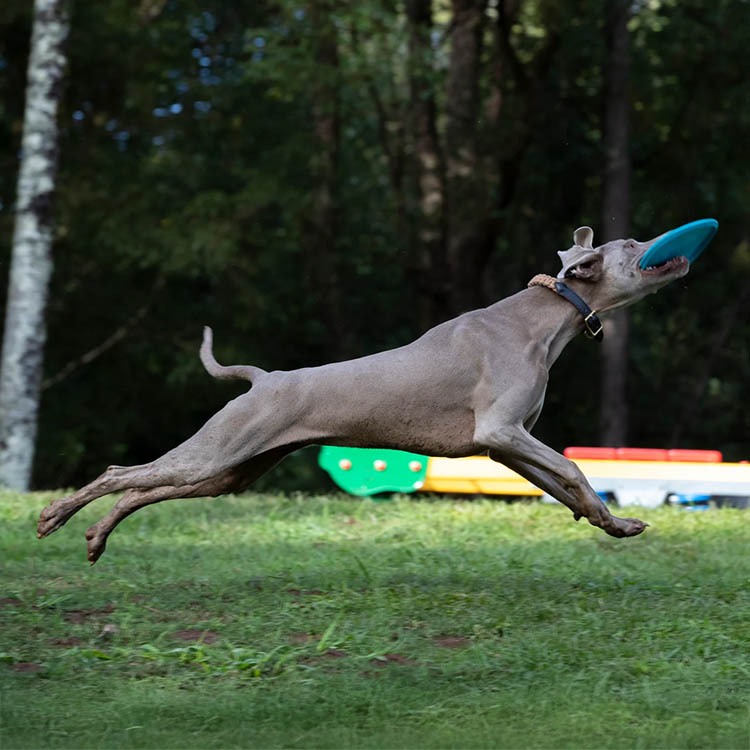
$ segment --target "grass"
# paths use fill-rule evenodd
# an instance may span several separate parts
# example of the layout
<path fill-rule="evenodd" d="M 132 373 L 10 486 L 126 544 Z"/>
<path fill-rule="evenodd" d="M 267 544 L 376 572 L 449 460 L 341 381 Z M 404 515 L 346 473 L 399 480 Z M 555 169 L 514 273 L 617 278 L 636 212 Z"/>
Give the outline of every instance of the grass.
<path fill-rule="evenodd" d="M 340 496 L 290 497 L 263 495 L 166 503 L 140 511 L 115 531 L 101 560 L 91 569 L 85 561 L 84 529 L 105 511 L 106 500 L 94 503 L 42 543 L 34 538 L 35 517 L 51 496 L 0 493 L 0 685 L 2 689 L 2 748 L 269 748 L 281 747 L 402 748 L 748 748 L 750 744 L 750 513 L 733 510 L 692 513 L 666 508 L 641 514 L 653 526 L 635 540 L 613 540 L 558 507 L 535 504 L 402 498 L 383 504 Z"/>

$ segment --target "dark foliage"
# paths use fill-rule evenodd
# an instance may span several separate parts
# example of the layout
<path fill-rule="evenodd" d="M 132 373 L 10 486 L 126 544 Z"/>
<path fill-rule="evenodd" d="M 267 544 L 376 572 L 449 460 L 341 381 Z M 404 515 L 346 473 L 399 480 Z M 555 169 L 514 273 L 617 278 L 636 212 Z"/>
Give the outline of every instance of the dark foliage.
<path fill-rule="evenodd" d="M 196 355 L 203 323 L 214 326 L 218 360 L 287 369 L 401 344 L 466 304 L 481 305 L 520 289 L 535 272 L 557 272 L 556 250 L 567 247 L 578 224 L 597 225 L 601 207 L 603 23 L 601 2 L 459 2 L 429 18 L 429 43 L 419 46 L 401 3 L 379 0 L 350 4 L 325 0 L 304 4 L 108 0 L 74 7 L 56 208 L 58 223 L 35 486 L 80 485 L 110 463 L 147 462 L 186 437 L 239 388 L 215 383 L 203 373 Z M 745 2 L 640 2 L 631 24 L 632 231 L 641 240 L 698 217 L 715 216 L 722 226 L 716 240 L 686 280 L 633 308 L 629 376 L 631 443 L 645 446 L 718 448 L 731 460 L 750 457 L 750 297 L 745 291 L 750 260 L 745 144 L 750 117 L 746 44 L 750 23 Z M 30 17 L 27 3 L 11 0 L 0 11 L 0 292 L 4 294 L 10 247 Z M 598 351 L 583 339 L 574 343 L 554 368 L 545 412 L 536 432 L 553 446 L 597 441 Z M 445 143 L 471 142 L 472 179 L 460 181 L 447 165 L 439 190 L 449 189 L 439 243 L 427 244 L 418 132 L 414 80 L 430 98 L 440 158 L 451 159 Z M 308 486 L 322 480 L 304 457 L 281 466 L 273 481 Z M 461 36 L 455 19 L 478 11 L 483 20 L 479 36 Z M 474 78 L 473 99 L 459 96 L 458 64 Z M 478 116 L 470 127 L 456 120 L 458 106 Z M 476 206 L 477 227 L 465 218 L 468 199 Z M 473 228 L 477 244 L 455 251 Z"/>

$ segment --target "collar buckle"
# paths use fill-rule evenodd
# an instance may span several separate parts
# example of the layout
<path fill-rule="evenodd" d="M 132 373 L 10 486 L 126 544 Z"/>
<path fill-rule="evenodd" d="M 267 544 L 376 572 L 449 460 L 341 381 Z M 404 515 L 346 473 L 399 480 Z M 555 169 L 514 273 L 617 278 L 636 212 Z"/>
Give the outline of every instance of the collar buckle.
<path fill-rule="evenodd" d="M 575 292 L 563 282 L 545 274 L 540 274 L 533 277 L 528 284 L 529 287 L 536 286 L 542 286 L 551 290 L 564 298 L 576 308 L 583 319 L 584 325 L 584 335 L 588 338 L 601 342 L 603 338 L 603 326 L 595 311 Z"/>
<path fill-rule="evenodd" d="M 595 310 L 591 310 L 589 314 L 584 317 L 584 323 L 585 327 L 584 334 L 588 339 L 598 339 L 600 340 L 603 335 L 603 325 L 597 315 Z"/>

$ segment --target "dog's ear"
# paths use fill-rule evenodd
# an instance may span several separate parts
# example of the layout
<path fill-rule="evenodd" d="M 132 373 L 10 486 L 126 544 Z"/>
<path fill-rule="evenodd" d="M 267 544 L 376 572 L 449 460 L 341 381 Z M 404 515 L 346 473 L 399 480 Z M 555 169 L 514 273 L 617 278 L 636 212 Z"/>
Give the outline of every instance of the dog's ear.
<path fill-rule="evenodd" d="M 578 261 L 575 265 L 567 269 L 563 278 L 575 278 L 590 281 L 595 281 L 601 276 L 602 260 L 601 255 L 595 251 L 589 253 Z"/>
<path fill-rule="evenodd" d="M 583 226 L 576 229 L 573 236 L 574 240 L 574 245 L 587 249 L 593 249 L 593 230 L 587 226 Z"/>
<path fill-rule="evenodd" d="M 564 266 L 557 276 L 558 279 L 574 278 L 593 281 L 597 280 L 601 274 L 602 260 L 601 254 L 595 250 L 587 250 L 579 246 L 576 246 L 566 251 L 557 252 Z"/>

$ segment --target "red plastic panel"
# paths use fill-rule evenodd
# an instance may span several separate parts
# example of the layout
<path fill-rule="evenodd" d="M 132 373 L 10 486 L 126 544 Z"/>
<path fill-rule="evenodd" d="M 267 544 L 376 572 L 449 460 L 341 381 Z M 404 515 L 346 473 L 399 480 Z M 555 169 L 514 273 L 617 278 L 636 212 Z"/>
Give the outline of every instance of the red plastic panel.
<path fill-rule="evenodd" d="M 672 449 L 668 451 L 668 461 L 689 462 L 722 463 L 723 458 L 721 451 L 710 450 Z"/>
<path fill-rule="evenodd" d="M 607 447 L 569 447 L 564 450 L 564 455 L 570 459 L 587 459 L 610 460 L 615 460 L 617 457 L 615 448 Z"/>
<path fill-rule="evenodd" d="M 607 460 L 658 461 L 693 462 L 710 463 L 721 463 L 723 459 L 722 452 L 713 450 L 671 449 L 635 448 L 590 447 L 572 446 L 564 449 L 564 455 L 570 459 Z"/>
<path fill-rule="evenodd" d="M 618 448 L 616 451 L 617 459 L 621 460 L 644 461 L 668 461 L 668 451 L 664 449 L 638 448 Z"/>

